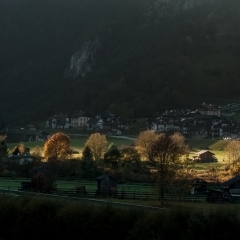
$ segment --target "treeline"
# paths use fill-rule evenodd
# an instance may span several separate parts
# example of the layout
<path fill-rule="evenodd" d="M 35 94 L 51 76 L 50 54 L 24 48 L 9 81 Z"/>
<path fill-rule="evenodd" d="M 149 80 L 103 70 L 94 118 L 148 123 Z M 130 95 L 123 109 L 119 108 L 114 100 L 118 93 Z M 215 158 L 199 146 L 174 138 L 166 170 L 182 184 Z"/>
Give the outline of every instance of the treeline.
<path fill-rule="evenodd" d="M 1 83 L 0 94 L 1 98 L 0 105 L 2 109 L 0 119 L 17 124 L 42 119 L 61 112 L 69 113 L 83 108 L 95 112 L 104 111 L 108 109 L 124 117 L 139 117 L 146 116 L 154 112 L 171 108 L 188 107 L 194 106 L 202 99 L 222 99 L 237 97 L 240 89 L 239 69 L 240 43 L 239 38 L 240 10 L 239 1 L 235 0 L 226 1 L 222 0 L 212 3 L 208 3 L 184 10 L 171 8 L 164 4 L 154 5 L 154 0 L 114 1 L 106 0 L 100 2 L 96 0 L 42 1 L 26 1 L 11 0 L 0 2 L 0 16 L 2 36 L 0 40 L 0 79 Z M 79 76 L 73 79 L 64 79 L 64 73 L 74 52 L 78 51 L 87 42 L 92 41 L 99 38 L 100 47 L 94 56 L 90 72 L 83 77 Z"/>
<path fill-rule="evenodd" d="M 100 175 L 107 173 L 125 181 L 153 181 L 152 177 L 151 168 L 157 164 L 146 161 L 141 162 L 140 155 L 136 149 L 132 146 L 121 146 L 118 148 L 115 144 L 111 143 L 108 145 L 105 135 L 99 133 L 91 134 L 85 144 L 82 153 L 74 156 L 71 148 L 70 147 L 70 137 L 60 132 L 59 132 L 52 135 L 45 143 L 42 150 L 38 145 L 31 149 L 31 155 L 24 143 L 18 143 L 10 153 L 5 139 L 4 137 L 0 143 L 0 175 L 4 175 L 4 172 L 14 172 L 15 176 L 22 177 L 32 178 L 34 172 L 38 167 L 43 165 L 52 170 L 48 178 L 54 181 L 45 187 L 53 187 L 52 183 L 58 179 L 84 179 L 93 180 Z M 17 158 L 25 158 L 25 160 L 21 163 L 17 161 L 5 160 L 8 154 L 11 154 Z M 26 154 L 31 159 L 31 160 L 26 159 Z"/>
<path fill-rule="evenodd" d="M 205 239 L 234 239 L 238 237 L 240 233 L 239 226 L 240 222 L 239 217 L 239 208 L 235 206 L 231 208 L 222 206 L 218 208 L 193 210 L 179 205 L 176 209 L 146 210 L 139 208 L 115 207 L 110 203 L 102 204 L 99 206 L 87 203 L 57 199 L 52 199 L 37 197 L 22 196 L 17 199 L 12 196 L 0 195 L 0 238 L 4 240 L 35 239 L 42 239 L 46 238 L 55 239 L 95 239 L 95 238 L 107 240 L 114 239 L 137 239 L 142 240 L 163 239 L 180 239 L 184 240 Z"/>

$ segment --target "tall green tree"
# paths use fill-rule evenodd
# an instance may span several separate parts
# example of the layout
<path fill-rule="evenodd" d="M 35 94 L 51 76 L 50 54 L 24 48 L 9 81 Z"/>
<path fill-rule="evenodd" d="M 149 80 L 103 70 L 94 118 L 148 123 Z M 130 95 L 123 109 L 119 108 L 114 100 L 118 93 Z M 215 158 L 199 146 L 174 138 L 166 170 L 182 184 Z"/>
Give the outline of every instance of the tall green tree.
<path fill-rule="evenodd" d="M 104 155 L 104 161 L 108 164 L 110 163 L 113 168 L 117 168 L 119 162 L 121 158 L 121 154 L 119 150 L 115 144 L 111 143 L 108 148 L 108 150 Z"/>
<path fill-rule="evenodd" d="M 90 148 L 87 146 L 85 146 L 82 152 L 82 157 L 81 166 L 83 173 L 83 177 L 89 178 L 87 177 L 89 177 L 89 172 L 92 177 L 95 173 L 95 164 L 94 160 L 93 155 Z"/>
<path fill-rule="evenodd" d="M 92 161 L 93 159 L 93 155 L 90 148 L 87 146 L 85 146 L 82 152 L 82 159 L 85 160 Z"/>

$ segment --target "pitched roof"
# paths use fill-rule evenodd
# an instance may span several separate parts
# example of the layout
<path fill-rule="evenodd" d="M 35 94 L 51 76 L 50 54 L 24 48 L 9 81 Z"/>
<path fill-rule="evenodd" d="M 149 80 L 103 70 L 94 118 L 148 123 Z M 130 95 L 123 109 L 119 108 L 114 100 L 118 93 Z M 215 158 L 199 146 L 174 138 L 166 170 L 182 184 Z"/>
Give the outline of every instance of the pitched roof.
<path fill-rule="evenodd" d="M 91 114 L 86 112 L 79 111 L 81 112 L 74 113 L 72 116 L 72 118 L 87 117 L 88 118 L 95 117 Z"/>
<path fill-rule="evenodd" d="M 221 118 L 215 115 L 196 115 L 192 118 L 200 120 L 208 120 L 215 119 L 219 119 Z"/>
<path fill-rule="evenodd" d="M 110 175 L 104 174 L 96 178 L 96 180 L 102 180 L 107 178 L 108 177 L 117 181 L 121 181 L 120 180 Z"/>
<path fill-rule="evenodd" d="M 229 186 L 239 181 L 240 181 L 240 176 L 236 176 L 222 183 L 221 186 L 222 187 L 224 188 Z"/>
<path fill-rule="evenodd" d="M 90 118 L 87 122 L 87 123 L 92 124 L 97 124 L 100 120 L 103 121 L 101 119 L 97 118 Z"/>
<path fill-rule="evenodd" d="M 71 116 L 67 114 L 61 114 L 59 115 L 55 115 L 49 118 L 48 120 L 55 119 L 59 119 L 68 118 Z M 30 126 L 29 124 L 28 126 Z"/>
<path fill-rule="evenodd" d="M 231 189 L 228 191 L 232 194 L 230 195 L 235 195 L 240 196 L 240 189 Z"/>
<path fill-rule="evenodd" d="M 221 108 L 219 106 L 210 104 L 202 103 L 204 104 L 200 104 L 198 107 L 198 109 L 205 110 L 218 110 Z"/>
<path fill-rule="evenodd" d="M 202 150 L 198 152 L 195 154 L 199 155 L 203 154 L 207 152 L 208 152 L 213 155 L 216 155 L 208 150 Z"/>

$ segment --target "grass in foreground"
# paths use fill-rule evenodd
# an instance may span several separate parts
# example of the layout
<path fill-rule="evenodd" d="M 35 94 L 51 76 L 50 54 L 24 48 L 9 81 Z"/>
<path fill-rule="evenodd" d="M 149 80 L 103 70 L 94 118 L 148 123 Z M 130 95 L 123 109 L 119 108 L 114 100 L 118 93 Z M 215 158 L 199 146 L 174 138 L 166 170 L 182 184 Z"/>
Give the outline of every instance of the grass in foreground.
<path fill-rule="evenodd" d="M 135 206 L 123 206 L 115 204 L 109 200 L 105 203 L 95 204 L 84 201 L 70 201 L 66 199 L 53 199 L 42 197 L 32 197 L 26 196 L 18 197 L 16 202 L 16 197 L 0 195 L 0 238 L 7 240 L 14 239 L 31 239 L 33 235 L 35 239 L 42 239 L 46 238 L 46 233 L 49 238 L 56 239 L 93 239 L 98 233 L 99 239 L 110 240 L 115 236 L 119 239 L 136 239 L 140 240 L 163 239 L 183 239 L 187 240 L 204 239 L 237 239 L 240 233 L 239 206 L 230 204 L 208 204 L 190 203 L 186 204 L 177 202 L 165 203 L 164 209 L 156 209 L 142 208 L 141 206 L 144 202 L 135 202 Z M 157 206 L 157 201 L 154 206 Z"/>

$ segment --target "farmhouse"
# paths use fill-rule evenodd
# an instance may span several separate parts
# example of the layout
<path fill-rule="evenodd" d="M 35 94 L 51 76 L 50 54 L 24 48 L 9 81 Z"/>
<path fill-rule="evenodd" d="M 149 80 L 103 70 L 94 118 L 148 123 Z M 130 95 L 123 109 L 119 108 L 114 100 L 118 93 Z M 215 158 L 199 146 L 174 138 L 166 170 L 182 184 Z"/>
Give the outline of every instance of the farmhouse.
<path fill-rule="evenodd" d="M 215 105 L 203 103 L 197 107 L 197 112 L 198 110 L 201 114 L 206 115 L 215 115 L 219 117 L 220 117 L 220 107 Z"/>
<path fill-rule="evenodd" d="M 11 155 L 7 155 L 3 157 L 3 161 L 6 163 L 21 165 L 34 161 L 36 158 L 36 157 L 30 154 L 30 148 L 27 147 L 25 148 L 23 153 L 21 154 L 17 146 L 13 151 Z"/>
<path fill-rule="evenodd" d="M 26 134 L 26 135 L 28 139 L 28 141 L 43 141 L 48 140 L 51 135 L 51 134 L 44 131 L 37 131 L 39 132 L 29 133 L 31 134 Z"/>
<path fill-rule="evenodd" d="M 77 128 L 87 127 L 88 126 L 87 121 L 88 123 L 89 119 L 94 117 L 94 116 L 86 112 L 84 112 L 80 111 L 80 112 L 73 114 L 71 120 L 71 126 Z"/>
<path fill-rule="evenodd" d="M 221 186 L 222 191 L 228 191 L 230 189 L 240 189 L 240 176 L 236 176 L 222 183 Z"/>
<path fill-rule="evenodd" d="M 195 156 L 193 156 L 193 160 L 197 162 L 216 162 L 218 161 L 216 157 L 214 156 L 216 155 L 208 150 L 201 150 L 203 151 L 199 151 L 198 154 L 197 152 Z"/>
<path fill-rule="evenodd" d="M 35 157 L 31 155 L 12 155 L 8 156 L 5 156 L 3 157 L 3 161 L 6 163 L 12 163 L 16 164 L 21 165 L 31 162 L 35 159 Z"/>

